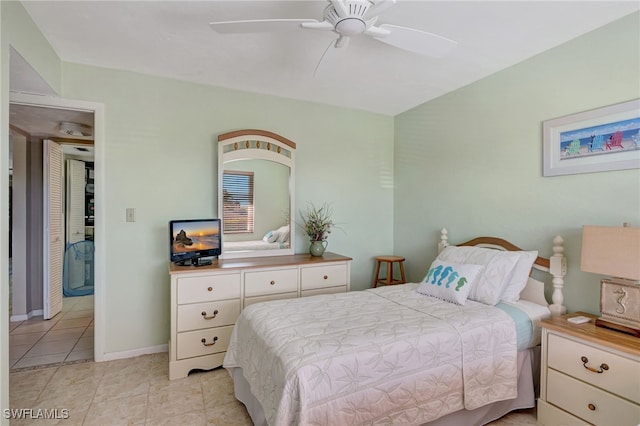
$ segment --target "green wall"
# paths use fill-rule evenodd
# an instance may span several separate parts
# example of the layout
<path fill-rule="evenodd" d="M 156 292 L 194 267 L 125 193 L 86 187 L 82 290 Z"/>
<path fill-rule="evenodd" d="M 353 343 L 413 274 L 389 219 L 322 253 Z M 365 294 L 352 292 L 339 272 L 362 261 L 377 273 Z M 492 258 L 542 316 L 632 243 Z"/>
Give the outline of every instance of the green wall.
<path fill-rule="evenodd" d="M 64 64 L 64 98 L 104 103 L 106 124 L 104 153 L 106 250 L 105 318 L 107 323 L 105 352 L 118 352 L 166 344 L 169 334 L 169 290 L 167 222 L 174 218 L 217 217 L 217 134 L 245 128 L 263 129 L 277 133 L 296 143 L 296 211 L 311 201 L 317 204 L 330 201 L 334 207 L 335 219 L 346 232 L 334 232 L 329 240 L 328 250 L 353 257 L 352 272 L 352 288 L 358 290 L 369 288 L 373 271 L 372 256 L 391 251 L 393 243 L 392 228 L 393 215 L 392 209 L 363 210 L 363 206 L 392 204 L 393 118 L 370 113 L 212 87 L 145 75 L 73 64 Z M 308 250 L 308 241 L 298 232 L 295 244 L 296 253 Z M 137 222 L 125 222 L 125 208 L 135 207 Z"/>
<path fill-rule="evenodd" d="M 394 247 L 397 254 L 407 256 L 408 277 L 414 281 L 422 280 L 437 252 L 436 242 L 441 228 L 447 227 L 451 243 L 461 242 L 481 235 L 500 236 L 525 249 L 540 249 L 544 257 L 552 255 L 552 241 L 555 234 L 564 237 L 569 268 L 565 281 L 565 303 L 570 311 L 582 310 L 599 313 L 599 276 L 580 272 L 581 228 L 584 224 L 619 226 L 625 221 L 640 227 L 640 169 L 548 177 L 542 177 L 542 121 L 629 100 L 640 97 L 640 14 L 636 13 L 502 71 L 397 116 L 395 122 L 394 173 Z M 549 301 L 552 288 L 549 284 L 547 290 Z"/>

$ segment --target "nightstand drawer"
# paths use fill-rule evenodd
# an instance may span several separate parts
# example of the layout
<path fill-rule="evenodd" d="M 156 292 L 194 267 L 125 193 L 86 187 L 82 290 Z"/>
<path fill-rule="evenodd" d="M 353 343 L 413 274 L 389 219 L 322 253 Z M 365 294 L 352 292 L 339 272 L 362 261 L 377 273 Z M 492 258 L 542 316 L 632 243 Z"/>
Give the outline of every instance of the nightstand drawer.
<path fill-rule="evenodd" d="M 336 265 L 325 265 L 314 267 L 305 267 L 301 269 L 301 289 L 306 290 L 345 285 L 347 282 L 347 264 L 338 264 Z"/>
<path fill-rule="evenodd" d="M 187 332 L 177 334 L 177 359 L 182 359 L 212 354 L 226 351 L 234 326 L 227 326 Z"/>
<path fill-rule="evenodd" d="M 177 300 L 178 304 L 194 303 L 215 300 L 231 299 L 240 297 L 240 273 L 228 274 L 204 275 L 187 277 L 182 277 L 177 280 Z"/>
<path fill-rule="evenodd" d="M 289 269 L 278 269 L 256 272 L 249 272 L 245 273 L 245 297 L 258 296 L 280 293 L 291 292 L 297 292 L 298 282 L 298 268 L 291 268 Z"/>
<path fill-rule="evenodd" d="M 588 383 L 640 404 L 640 377 L 638 373 L 640 366 L 639 362 L 603 350 L 599 348 L 577 342 L 556 334 L 550 333 L 548 337 L 548 366 Z"/>
<path fill-rule="evenodd" d="M 235 324 L 235 322 L 240 313 L 240 298 L 234 300 L 216 301 L 203 303 L 183 305 L 178 306 L 177 319 L 177 331 L 180 332 L 215 327 Z"/>
<path fill-rule="evenodd" d="M 553 370 L 549 369 L 547 375 L 547 401 L 595 425 L 614 425 L 621 426 L 625 425 L 634 426 L 640 424 L 640 406 L 563 374 Z M 628 374 L 637 374 L 637 370 L 633 373 L 628 371 Z"/>

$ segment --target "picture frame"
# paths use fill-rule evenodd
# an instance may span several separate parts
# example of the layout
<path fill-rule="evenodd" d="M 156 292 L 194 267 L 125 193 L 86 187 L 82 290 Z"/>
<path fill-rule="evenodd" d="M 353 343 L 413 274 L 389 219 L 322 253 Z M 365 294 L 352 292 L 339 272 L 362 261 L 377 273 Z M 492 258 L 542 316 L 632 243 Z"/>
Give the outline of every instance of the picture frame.
<path fill-rule="evenodd" d="M 544 121 L 543 126 L 543 176 L 552 176 L 640 168 L 640 98 L 629 101 Z"/>

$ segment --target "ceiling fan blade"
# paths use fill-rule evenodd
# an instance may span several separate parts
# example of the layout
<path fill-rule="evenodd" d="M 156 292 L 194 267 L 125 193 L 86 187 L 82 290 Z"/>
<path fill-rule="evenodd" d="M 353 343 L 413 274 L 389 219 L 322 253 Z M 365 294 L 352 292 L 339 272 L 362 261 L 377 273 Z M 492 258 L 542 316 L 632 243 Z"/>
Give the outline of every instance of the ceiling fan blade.
<path fill-rule="evenodd" d="M 374 4 L 366 11 L 366 16 L 369 17 L 376 16 L 385 11 L 396 4 L 396 0 L 370 0 Z"/>
<path fill-rule="evenodd" d="M 220 33 L 250 33 L 271 32 L 288 31 L 300 28 L 302 23 L 318 23 L 318 21 L 313 19 L 264 19 L 260 20 L 248 20 L 236 21 L 214 22 L 209 23 L 210 28 L 214 31 Z"/>
<path fill-rule="evenodd" d="M 329 22 L 325 20 L 320 22 L 316 21 L 312 22 L 305 22 L 300 24 L 301 27 L 307 29 L 333 30 L 334 30 L 334 25 Z"/>
<path fill-rule="evenodd" d="M 379 35 L 372 32 L 371 34 L 375 39 L 392 46 L 424 56 L 435 57 L 442 57 L 448 54 L 457 46 L 457 42 L 435 34 L 415 29 L 387 24 L 376 27 L 390 33 L 386 35 Z"/>
<path fill-rule="evenodd" d="M 314 72 L 314 78 L 321 76 L 329 69 L 333 67 L 338 62 L 339 62 L 349 43 L 349 37 L 342 36 L 335 40 L 332 40 L 328 47 L 323 54 Z"/>
<path fill-rule="evenodd" d="M 339 17 L 344 18 L 348 16 L 349 12 L 343 1 L 344 0 L 329 0 L 329 1 L 334 8 Z"/>

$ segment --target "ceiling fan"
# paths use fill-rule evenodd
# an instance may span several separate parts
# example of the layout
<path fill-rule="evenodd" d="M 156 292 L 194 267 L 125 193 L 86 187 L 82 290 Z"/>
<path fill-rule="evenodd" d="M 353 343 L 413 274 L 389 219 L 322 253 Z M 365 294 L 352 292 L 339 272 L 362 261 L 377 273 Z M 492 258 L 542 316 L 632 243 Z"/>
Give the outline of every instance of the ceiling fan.
<path fill-rule="evenodd" d="M 340 55 L 345 51 L 351 37 L 364 34 L 389 45 L 420 55 L 432 57 L 443 57 L 457 46 L 457 42 L 435 34 L 416 29 L 388 24 L 376 25 L 378 15 L 390 7 L 396 4 L 396 0 L 327 0 L 329 4 L 324 11 L 322 20 L 308 19 L 270 19 L 212 22 L 208 25 L 217 33 L 246 33 L 271 32 L 304 29 L 329 30 L 335 32 L 338 36 L 326 49 L 315 69 L 314 76 L 320 74 L 338 60 Z"/>

